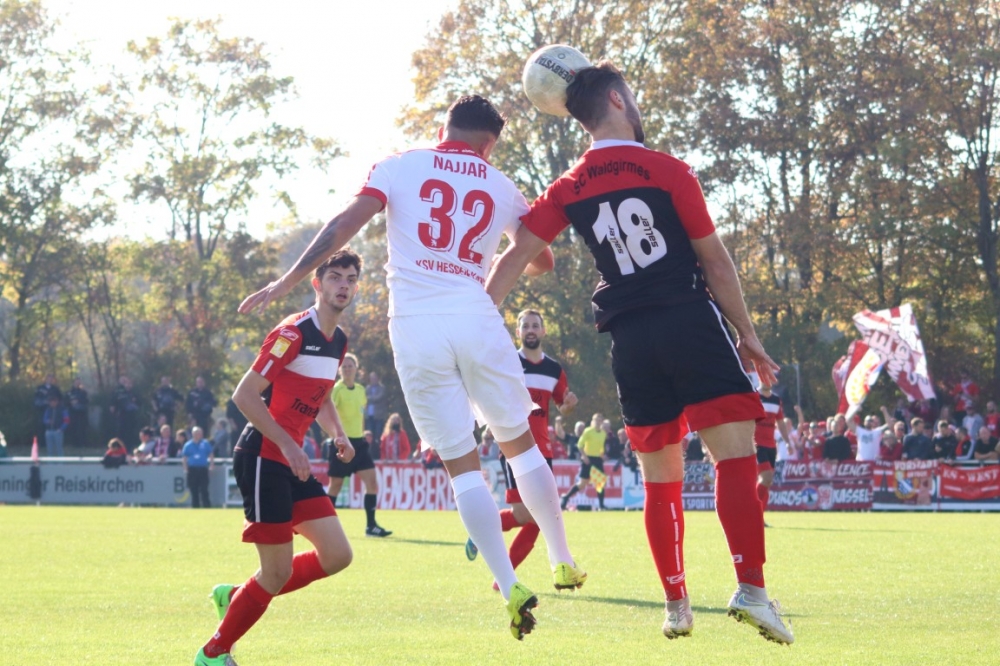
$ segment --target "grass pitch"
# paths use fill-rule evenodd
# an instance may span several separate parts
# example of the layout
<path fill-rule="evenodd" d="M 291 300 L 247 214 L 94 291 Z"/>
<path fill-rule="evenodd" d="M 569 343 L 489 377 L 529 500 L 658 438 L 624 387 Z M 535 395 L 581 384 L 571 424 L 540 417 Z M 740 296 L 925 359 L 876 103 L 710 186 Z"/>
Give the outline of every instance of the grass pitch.
<path fill-rule="evenodd" d="M 542 542 L 519 569 L 520 579 L 539 595 L 538 628 L 521 643 L 510 637 L 501 600 L 482 559 L 469 563 L 464 554 L 465 533 L 455 512 L 380 512 L 379 521 L 396 534 L 385 540 L 363 538 L 363 511 L 341 510 L 341 517 L 354 548 L 354 563 L 345 572 L 274 601 L 261 621 L 238 644 L 233 654 L 242 666 L 333 663 L 350 664 L 679 664 L 1000 664 L 994 614 L 1000 601 L 996 580 L 1000 516 L 985 514 L 853 514 L 769 513 L 767 581 L 794 624 L 795 646 L 772 645 L 725 615 L 725 605 L 735 585 L 724 538 L 714 513 L 687 513 L 687 577 L 695 614 L 694 636 L 669 642 L 660 634 L 664 603 L 645 540 L 642 512 L 567 513 L 566 520 L 571 546 L 591 577 L 578 593 L 554 592 Z M 214 583 L 244 581 L 257 568 L 254 548 L 239 541 L 243 514 L 238 510 L 0 506 L 0 561 L 3 619 L 0 623 L 0 664 L 188 664 L 218 624 L 207 596 Z"/>

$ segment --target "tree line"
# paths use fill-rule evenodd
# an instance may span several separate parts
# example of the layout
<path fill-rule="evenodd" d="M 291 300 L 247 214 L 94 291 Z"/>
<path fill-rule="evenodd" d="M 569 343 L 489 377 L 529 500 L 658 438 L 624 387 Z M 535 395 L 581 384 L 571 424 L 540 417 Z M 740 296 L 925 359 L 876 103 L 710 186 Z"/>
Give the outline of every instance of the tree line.
<path fill-rule="evenodd" d="M 570 43 L 595 60 L 608 56 L 625 72 L 644 112 L 648 145 L 674 154 L 697 167 L 717 225 L 736 261 L 761 339 L 776 360 L 801 372 L 801 401 L 807 413 L 824 414 L 836 406 L 829 369 L 853 336 L 849 319 L 856 311 L 914 303 L 934 379 L 949 382 L 963 369 L 1000 395 L 1000 272 L 997 265 L 998 72 L 1000 68 L 1000 3 L 996 0 L 732 1 L 463 0 L 444 16 L 413 55 L 414 93 L 399 122 L 415 143 L 431 141 L 448 105 L 461 93 L 488 95 L 510 118 L 493 161 L 534 198 L 586 148 L 586 137 L 575 121 L 540 114 L 524 99 L 518 79 L 526 56 L 545 43 Z M 0 394 L 0 426 L 15 443 L 32 385 L 51 371 L 67 386 L 72 375 L 83 372 L 97 392 L 108 392 L 122 373 L 151 388 L 162 373 L 187 386 L 200 373 L 224 393 L 246 368 L 272 318 L 234 316 L 238 300 L 288 267 L 319 223 L 301 219 L 280 182 L 302 168 L 322 168 L 341 154 L 334 140 L 276 122 L 270 111 L 294 94 L 294 80 L 274 72 L 261 41 L 226 36 L 219 21 L 175 20 L 163 35 L 126 43 L 130 62 L 95 84 L 86 84 L 87 54 L 53 47 L 56 27 L 39 1 L 0 0 Z M 595 333 L 588 297 L 597 279 L 591 261 L 570 230 L 555 241 L 556 271 L 521 284 L 504 305 L 509 321 L 524 306 L 545 311 L 551 352 L 564 362 L 584 413 L 615 409 L 606 338 Z M 364 368 L 385 376 L 395 409 L 403 411 L 385 330 L 384 221 L 375 220 L 355 243 L 367 262 L 362 291 L 345 325 Z M 285 205 L 276 233 L 257 239 L 242 226 L 251 205 L 266 196 Z M 154 222 L 123 219 L 123 203 L 141 203 L 158 212 Z M 147 223 L 152 241 L 115 237 L 113 229 Z M 303 286 L 294 306 L 306 306 L 311 292 Z M 888 385 L 875 388 L 876 401 L 893 390 Z"/>

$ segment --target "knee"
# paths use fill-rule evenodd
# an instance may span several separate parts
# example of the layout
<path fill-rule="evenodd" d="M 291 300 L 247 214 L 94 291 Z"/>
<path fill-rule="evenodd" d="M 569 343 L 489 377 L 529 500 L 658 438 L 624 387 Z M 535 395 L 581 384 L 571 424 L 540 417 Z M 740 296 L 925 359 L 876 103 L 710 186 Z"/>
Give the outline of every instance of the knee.
<path fill-rule="evenodd" d="M 281 590 L 291 577 L 293 567 L 291 558 L 286 562 L 273 564 L 266 569 L 262 568 L 259 573 L 258 580 L 259 584 L 266 590 L 274 594 Z"/>
<path fill-rule="evenodd" d="M 347 568 L 353 562 L 353 552 L 349 545 L 333 551 L 320 553 L 320 563 L 324 571 L 329 575 L 333 575 Z"/>
<path fill-rule="evenodd" d="M 513 516 L 518 523 L 525 524 L 534 522 L 533 517 L 525 506 L 524 504 L 516 504 L 512 509 Z"/>

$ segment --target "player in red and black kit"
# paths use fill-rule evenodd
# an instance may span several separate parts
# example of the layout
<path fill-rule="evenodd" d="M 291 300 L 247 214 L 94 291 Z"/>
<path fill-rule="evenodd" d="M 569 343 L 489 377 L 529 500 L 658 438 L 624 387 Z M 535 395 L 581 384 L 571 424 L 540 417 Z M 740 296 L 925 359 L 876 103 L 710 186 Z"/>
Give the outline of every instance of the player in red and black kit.
<path fill-rule="evenodd" d="M 274 596 L 290 592 L 345 569 L 352 560 L 352 551 L 332 503 L 321 484 L 311 474 L 309 459 L 302 449 L 304 435 L 315 419 L 334 439 L 338 457 L 347 462 L 355 455 L 329 396 L 347 347 L 347 337 L 337 325 L 341 314 L 357 293 L 361 258 L 347 248 L 336 253 L 316 269 L 312 282 L 316 295 L 316 306 L 287 318 L 267 336 L 254 363 L 237 387 L 232 399 L 249 421 L 234 451 L 232 468 L 243 497 L 245 520 L 242 540 L 256 545 L 261 569 L 241 586 L 217 585 L 211 596 L 221 621 L 214 637 L 197 653 L 195 666 L 224 666 L 235 664 L 230 655 L 233 646 L 262 616 Z M 293 533 L 299 533 L 312 543 L 316 549 L 293 554 Z"/>
<path fill-rule="evenodd" d="M 771 386 L 762 384 L 759 389 L 759 393 L 765 414 L 763 419 L 757 421 L 754 433 L 754 439 L 756 446 L 757 467 L 758 471 L 757 492 L 763 510 L 766 510 L 769 499 L 769 489 L 773 480 L 774 468 L 777 457 L 777 446 L 774 429 L 778 428 L 786 443 L 791 441 L 789 428 L 785 422 L 781 399 L 773 393 Z"/>
<path fill-rule="evenodd" d="M 764 384 L 774 383 L 777 366 L 768 356 L 757 338 L 745 305 L 735 266 L 714 227 L 696 176 L 688 165 L 672 156 L 645 148 L 642 121 L 635 98 L 617 68 L 606 62 L 578 71 L 567 90 L 567 109 L 593 137 L 592 147 L 535 202 L 510 246 L 494 266 L 486 288 L 499 305 L 530 260 L 570 224 L 590 249 L 601 278 L 593 297 L 596 325 L 612 335 L 612 363 L 628 437 L 641 462 L 644 476 L 646 532 L 667 601 L 663 633 L 669 638 L 690 635 L 693 625 L 683 566 L 682 439 L 689 429 L 698 431 L 716 463 L 716 509 L 728 541 L 739 586 L 728 604 L 729 614 L 754 626 L 768 639 L 790 644 L 794 640 L 764 588 L 765 551 L 763 513 L 756 495 L 757 470 L 753 440 L 754 422 L 763 416 L 761 402 L 741 364 L 752 361 Z M 734 340 L 725 320 L 736 330 Z"/>
<path fill-rule="evenodd" d="M 535 310 L 525 310 L 518 314 L 516 334 L 521 345 L 518 351 L 525 376 L 525 384 L 536 407 L 528 419 L 530 429 L 537 444 L 548 465 L 552 467 L 553 452 L 548 432 L 550 401 L 554 401 L 560 413 L 564 415 L 570 414 L 578 402 L 576 395 L 569 390 L 565 372 L 557 361 L 544 354 L 541 345 L 546 333 L 542 314 Z M 509 556 L 514 569 L 531 553 L 540 530 L 521 500 L 515 477 L 505 457 L 501 454 L 500 458 L 507 484 L 506 499 L 511 508 L 500 511 L 503 532 L 521 527 L 510 546 Z M 466 555 L 471 560 L 475 559 L 478 551 L 471 538 L 466 542 Z"/>

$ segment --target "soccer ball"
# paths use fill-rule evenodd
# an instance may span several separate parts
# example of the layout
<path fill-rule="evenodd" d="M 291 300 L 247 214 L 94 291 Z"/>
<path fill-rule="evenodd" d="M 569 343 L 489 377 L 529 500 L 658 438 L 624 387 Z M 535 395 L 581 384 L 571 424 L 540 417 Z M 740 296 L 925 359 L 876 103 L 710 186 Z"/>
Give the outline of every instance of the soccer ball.
<path fill-rule="evenodd" d="M 563 44 L 545 46 L 532 53 L 527 60 L 523 71 L 522 82 L 525 93 L 534 106 L 542 112 L 558 116 L 570 115 L 566 108 L 566 90 L 579 70 L 592 65 L 579 50 Z"/>

